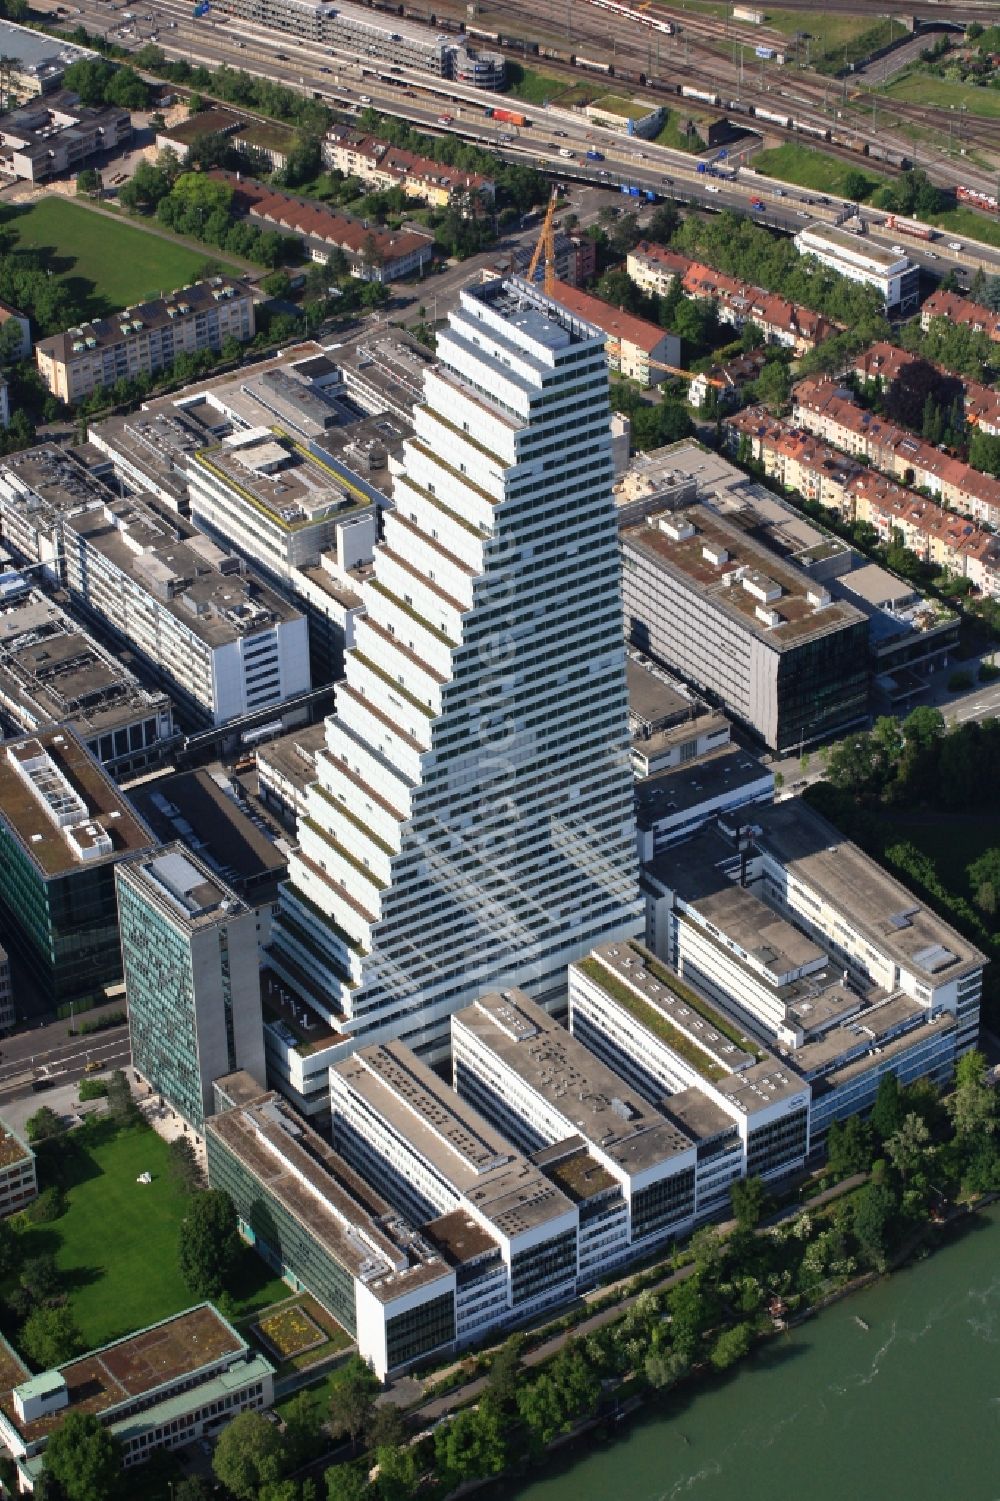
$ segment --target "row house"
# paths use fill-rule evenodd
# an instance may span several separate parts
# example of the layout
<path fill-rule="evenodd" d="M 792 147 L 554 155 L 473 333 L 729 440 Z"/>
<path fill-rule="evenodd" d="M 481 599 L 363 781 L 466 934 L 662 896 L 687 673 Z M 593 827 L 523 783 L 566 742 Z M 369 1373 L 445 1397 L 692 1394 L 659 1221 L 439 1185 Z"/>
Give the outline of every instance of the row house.
<path fill-rule="evenodd" d="M 947 381 L 960 381 L 963 391 L 964 412 L 967 422 L 992 435 L 1000 435 L 1000 393 L 982 383 L 965 379 L 922 357 L 884 341 L 879 341 L 857 354 L 850 371 L 866 383 L 879 382 L 883 390 L 887 390 L 901 378 L 905 370 L 917 364 L 931 367 Z"/>
<path fill-rule="evenodd" d="M 944 318 L 950 322 L 967 326 L 974 332 L 983 333 L 993 342 L 1000 342 L 1000 314 L 965 297 L 938 289 L 922 305 L 920 318 L 922 330 L 927 331 L 933 319 Z"/>
<path fill-rule="evenodd" d="M 312 260 L 324 265 L 336 249 L 345 254 L 352 275 L 364 280 L 386 283 L 403 279 L 421 271 L 432 259 L 433 241 L 430 235 L 407 230 L 392 231 L 381 225 L 340 213 L 321 203 L 278 191 L 261 182 L 216 169 L 210 175 L 234 188 L 233 207 L 235 212 L 265 227 L 302 237 Z"/>
<path fill-rule="evenodd" d="M 748 440 L 750 457 L 761 465 L 766 475 L 779 481 L 784 487 L 824 506 L 842 512 L 848 487 L 863 468 L 858 461 L 819 440 L 814 434 L 774 417 L 761 405 L 726 418 L 724 427 L 729 452 L 736 453 L 743 439 Z"/>
<path fill-rule="evenodd" d="M 924 489 L 947 505 L 993 527 L 1000 525 L 1000 481 L 975 469 L 911 433 L 856 405 L 850 392 L 829 380 L 800 381 L 793 394 L 793 418 L 794 422 L 907 485 Z"/>
<path fill-rule="evenodd" d="M 453 165 L 443 164 L 396 146 L 385 140 L 342 129 L 333 129 L 327 135 L 323 144 L 323 160 L 327 167 L 358 178 L 367 185 L 381 191 L 401 186 L 408 197 L 419 199 L 434 207 L 465 206 L 491 204 L 495 196 L 495 183 L 491 178 Z"/>
<path fill-rule="evenodd" d="M 665 295 L 678 278 L 682 278 L 692 264 L 690 258 L 652 242 L 641 241 L 628 254 L 626 261 L 626 270 L 629 277 L 640 290 L 648 294 Z"/>
<path fill-rule="evenodd" d="M 748 323 L 755 325 L 762 331 L 768 343 L 791 349 L 796 357 L 801 357 L 838 330 L 839 326 L 820 314 L 752 284 L 745 283 L 698 263 L 691 263 L 683 274 L 682 283 L 686 295 L 700 299 L 712 299 L 717 303 L 719 321 L 740 329 Z"/>
<path fill-rule="evenodd" d="M 849 514 L 852 519 L 869 524 L 878 532 L 881 542 L 888 544 L 897 533 L 902 543 L 924 561 L 968 579 L 983 593 L 994 594 L 1000 582 L 1000 541 L 973 521 L 955 513 L 884 476 L 868 469 L 855 477 L 848 489 Z"/>

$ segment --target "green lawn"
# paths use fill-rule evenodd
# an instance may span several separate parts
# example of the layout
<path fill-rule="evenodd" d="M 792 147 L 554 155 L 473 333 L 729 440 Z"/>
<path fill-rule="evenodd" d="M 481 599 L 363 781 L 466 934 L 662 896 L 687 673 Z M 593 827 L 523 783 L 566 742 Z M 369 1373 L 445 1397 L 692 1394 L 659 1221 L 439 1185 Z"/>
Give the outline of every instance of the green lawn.
<path fill-rule="evenodd" d="M 199 251 L 151 233 L 126 221 L 119 222 L 71 201 L 52 196 L 28 207 L 0 204 L 0 229 L 13 234 L 20 248 L 36 250 L 52 273 L 64 280 L 84 316 L 101 317 L 138 302 L 178 288 L 196 278 L 208 261 L 219 259 L 211 246 Z"/>
<path fill-rule="evenodd" d="M 966 207 L 961 207 L 932 217 L 930 221 L 939 226 L 951 236 L 971 240 L 977 240 L 993 246 L 1000 246 L 1000 217 L 991 218 L 985 215 L 981 215 Z"/>
<path fill-rule="evenodd" d="M 841 160 L 813 147 L 795 142 L 787 142 L 778 147 L 757 152 L 752 159 L 752 167 L 763 174 L 819 191 L 840 196 L 845 194 L 844 181 L 849 173 L 860 171 L 874 185 L 872 190 L 887 184 L 890 178 L 869 169 L 867 163 L 855 164 Z"/>
<path fill-rule="evenodd" d="M 600 80 L 595 80 L 594 87 L 583 84 L 569 84 L 562 78 L 546 74 L 508 59 L 507 72 L 509 83 L 507 94 L 511 97 L 539 105 L 550 102 L 566 105 L 589 102 L 600 89 Z"/>
<path fill-rule="evenodd" d="M 963 108 L 971 115 L 987 118 L 1000 118 L 1000 90 L 983 87 L 954 80 L 943 79 L 925 70 L 918 69 L 902 74 L 890 82 L 881 93 L 881 97 L 930 106 L 954 109 L 957 116 Z"/>
<path fill-rule="evenodd" d="M 171 1315 L 196 1302 L 179 1275 L 176 1247 L 186 1199 L 167 1173 L 167 1149 L 164 1141 L 146 1126 L 117 1131 L 106 1121 L 96 1121 L 62 1138 L 49 1156 L 43 1153 L 39 1167 L 43 1187 L 57 1176 L 67 1193 L 67 1212 L 55 1222 L 25 1228 L 26 1256 L 50 1252 L 65 1275 L 70 1304 L 88 1347 L 95 1347 Z M 230 1292 L 243 1313 L 288 1296 L 287 1286 L 269 1274 L 264 1264 L 248 1247 Z M 144 1170 L 152 1173 L 152 1183 L 143 1186 L 135 1180 Z"/>

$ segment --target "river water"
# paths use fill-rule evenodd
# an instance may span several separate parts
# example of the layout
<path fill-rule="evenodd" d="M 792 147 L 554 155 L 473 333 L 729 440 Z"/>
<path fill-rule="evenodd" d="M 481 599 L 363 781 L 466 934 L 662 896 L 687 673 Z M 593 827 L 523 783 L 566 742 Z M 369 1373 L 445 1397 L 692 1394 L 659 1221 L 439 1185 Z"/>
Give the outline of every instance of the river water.
<path fill-rule="evenodd" d="M 788 1335 L 780 1336 L 734 1373 L 706 1386 L 684 1390 L 654 1416 L 642 1416 L 615 1439 L 589 1450 L 585 1443 L 548 1466 L 536 1481 L 501 1491 L 506 1501 L 811 1501 L 1000 1501 L 1000 1208 L 994 1207 L 927 1259 L 830 1308 Z"/>

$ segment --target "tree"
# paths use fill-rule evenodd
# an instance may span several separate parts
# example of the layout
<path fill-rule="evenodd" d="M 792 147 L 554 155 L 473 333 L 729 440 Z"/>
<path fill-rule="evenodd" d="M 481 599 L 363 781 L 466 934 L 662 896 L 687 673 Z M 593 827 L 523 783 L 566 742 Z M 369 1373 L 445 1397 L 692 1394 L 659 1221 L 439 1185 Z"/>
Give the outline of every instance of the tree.
<path fill-rule="evenodd" d="M 21 1333 L 20 1344 L 31 1361 L 43 1371 L 52 1369 L 79 1353 L 83 1345 L 82 1336 L 69 1309 L 63 1306 L 53 1307 L 43 1305 L 35 1308 L 25 1321 Z"/>
<path fill-rule="evenodd" d="M 927 1126 L 918 1114 L 911 1112 L 905 1115 L 898 1129 L 885 1143 L 886 1151 L 890 1161 L 905 1181 L 922 1163 L 925 1159 L 931 1138 Z"/>
<path fill-rule="evenodd" d="M 865 201 L 874 185 L 864 173 L 856 169 L 852 169 L 846 172 L 843 179 L 843 191 L 846 199 L 855 202 Z"/>
<path fill-rule="evenodd" d="M 957 1136 L 967 1141 L 992 1137 L 998 1130 L 998 1109 L 996 1093 L 986 1081 L 986 1059 L 981 1052 L 973 1050 L 962 1057 L 956 1066 L 956 1086 L 948 1106 Z"/>
<path fill-rule="evenodd" d="M 741 1322 L 718 1336 L 709 1353 L 710 1362 L 717 1371 L 724 1371 L 746 1356 L 751 1347 L 753 1334 L 752 1326 L 746 1322 Z"/>
<path fill-rule="evenodd" d="M 854 1201 L 852 1219 L 852 1228 L 861 1256 L 870 1266 L 879 1271 L 884 1271 L 887 1263 L 891 1229 L 896 1211 L 896 1199 L 887 1184 L 871 1182 L 860 1189 Z"/>
<path fill-rule="evenodd" d="M 903 1113 L 898 1079 L 895 1073 L 890 1071 L 883 1075 L 880 1081 L 875 1102 L 869 1122 L 879 1141 L 884 1142 L 896 1132 L 902 1123 Z"/>
<path fill-rule="evenodd" d="M 734 1179 L 730 1186 L 730 1196 L 733 1213 L 739 1227 L 746 1230 L 755 1230 L 759 1224 L 765 1207 L 767 1195 L 762 1181 L 758 1175 L 742 1179 Z"/>
<path fill-rule="evenodd" d="M 126 1077 L 121 1068 L 113 1071 L 107 1083 L 108 1114 L 117 1125 L 126 1126 L 136 1124 L 143 1119 L 133 1096 Z"/>
<path fill-rule="evenodd" d="M 262 1413 L 250 1410 L 239 1414 L 224 1428 L 215 1448 L 213 1459 L 213 1470 L 216 1476 L 239 1501 L 255 1501 L 262 1487 L 280 1480 L 283 1466 L 282 1441 L 276 1429 Z"/>
<path fill-rule="evenodd" d="M 770 360 L 763 367 L 757 379 L 753 384 L 756 399 L 776 409 L 785 405 L 788 401 L 791 391 L 792 380 L 788 365 L 783 360 Z"/>
<path fill-rule="evenodd" d="M 435 1457 L 437 1472 L 449 1490 L 465 1481 L 500 1474 L 507 1465 L 508 1451 L 502 1414 L 494 1402 L 487 1397 L 474 1409 L 461 1413 L 435 1433 Z"/>
<path fill-rule="evenodd" d="M 45 1141 L 62 1134 L 64 1128 L 60 1118 L 50 1107 L 44 1106 L 27 1119 L 26 1130 L 29 1142 L 38 1143 Z"/>
<path fill-rule="evenodd" d="M 54 1296 L 61 1288 L 61 1275 L 53 1256 L 46 1252 L 32 1257 L 25 1261 L 20 1274 L 20 1285 L 38 1301 L 43 1301 Z"/>
<path fill-rule="evenodd" d="M 167 1149 L 167 1162 L 169 1175 L 184 1193 L 194 1193 L 205 1189 L 204 1175 L 191 1141 L 185 1134 L 170 1142 Z"/>
<path fill-rule="evenodd" d="M 331 1389 L 328 1423 L 331 1434 L 336 1438 L 347 1436 L 354 1445 L 371 1420 L 375 1394 L 378 1390 L 379 1384 L 374 1374 L 360 1357 L 355 1356 L 343 1366 Z"/>
<path fill-rule="evenodd" d="M 370 1493 L 367 1476 L 352 1465 L 337 1465 L 326 1470 L 325 1477 L 327 1501 L 363 1501 Z"/>
<path fill-rule="evenodd" d="M 647 1356 L 645 1363 L 646 1378 L 654 1389 L 661 1390 L 671 1387 L 686 1376 L 690 1368 L 690 1361 L 685 1351 L 675 1346 L 670 1348 L 651 1351 Z"/>
<path fill-rule="evenodd" d="M 171 1501 L 213 1501 L 214 1486 L 207 1480 L 200 1476 L 184 1476 L 172 1483 L 170 1493 Z"/>
<path fill-rule="evenodd" d="M 93 196 L 101 191 L 102 185 L 102 178 L 100 172 L 93 168 L 85 168 L 78 173 L 76 181 L 77 196 Z"/>
<path fill-rule="evenodd" d="M 851 1116 L 846 1123 L 835 1122 L 831 1125 L 827 1139 L 828 1168 L 836 1177 L 843 1178 L 859 1172 L 866 1172 L 870 1169 L 873 1156 L 873 1134 L 870 1126 L 858 1116 Z"/>
<path fill-rule="evenodd" d="M 9 1219 L 0 1219 L 0 1278 L 6 1277 L 15 1271 L 20 1263 L 23 1253 L 23 1243 L 15 1231 Z"/>
<path fill-rule="evenodd" d="M 513 1407 L 524 1369 L 521 1356 L 524 1340 L 523 1335 L 515 1334 L 507 1338 L 494 1357 L 487 1378 L 487 1392 L 502 1410 L 509 1410 Z"/>
<path fill-rule="evenodd" d="M 283 1411 L 285 1427 L 283 1436 L 286 1464 L 286 1469 L 294 1471 L 316 1457 L 324 1448 L 323 1427 L 325 1416 L 325 1405 L 322 1395 L 316 1391 L 305 1388 L 296 1393 L 287 1403 Z"/>
<path fill-rule="evenodd" d="M 229 1195 L 219 1191 L 209 1190 L 193 1195 L 180 1228 L 178 1255 L 181 1275 L 194 1296 L 213 1299 L 221 1292 L 241 1253 L 236 1212 Z"/>
<path fill-rule="evenodd" d="M 44 1451 L 44 1471 L 56 1481 L 67 1501 L 108 1501 L 122 1492 L 121 1482 L 123 1455 L 119 1439 L 93 1415 L 72 1408 L 50 1435 Z"/>
<path fill-rule="evenodd" d="M 378 1473 L 376 1488 L 381 1501 L 408 1501 L 413 1495 L 419 1479 L 419 1467 L 416 1453 L 410 1448 L 399 1448 L 385 1447 L 375 1451 Z"/>
<path fill-rule="evenodd" d="M 370 1448 L 389 1447 L 397 1447 L 404 1442 L 406 1435 L 406 1424 L 398 1405 L 391 1401 L 385 1401 L 375 1406 L 366 1429 L 366 1442 Z"/>

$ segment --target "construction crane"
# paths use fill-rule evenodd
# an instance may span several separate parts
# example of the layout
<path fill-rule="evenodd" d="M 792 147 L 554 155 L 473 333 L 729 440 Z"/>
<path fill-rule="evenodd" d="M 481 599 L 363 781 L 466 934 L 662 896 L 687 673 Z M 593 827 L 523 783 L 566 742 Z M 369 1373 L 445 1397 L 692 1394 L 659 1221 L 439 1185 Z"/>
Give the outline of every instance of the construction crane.
<path fill-rule="evenodd" d="M 555 277 L 554 217 L 559 200 L 559 191 L 554 188 L 551 193 L 537 241 L 526 273 L 528 282 L 533 281 L 543 250 L 545 255 L 544 274 L 544 291 L 547 296 L 552 296 L 554 291 Z"/>
<path fill-rule="evenodd" d="M 533 282 L 543 251 L 545 256 L 543 288 L 546 296 L 555 298 L 555 268 L 554 217 L 560 196 L 557 188 L 552 190 L 538 238 L 527 269 L 526 280 Z M 648 363 L 651 368 L 688 380 L 697 379 L 699 373 L 650 359 Z M 608 338 L 605 347 L 609 354 L 618 358 L 620 364 L 621 350 L 620 341 Z M 727 382 L 721 379 L 705 375 L 705 379 L 708 384 L 720 389 L 728 389 Z"/>

